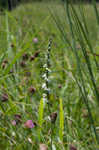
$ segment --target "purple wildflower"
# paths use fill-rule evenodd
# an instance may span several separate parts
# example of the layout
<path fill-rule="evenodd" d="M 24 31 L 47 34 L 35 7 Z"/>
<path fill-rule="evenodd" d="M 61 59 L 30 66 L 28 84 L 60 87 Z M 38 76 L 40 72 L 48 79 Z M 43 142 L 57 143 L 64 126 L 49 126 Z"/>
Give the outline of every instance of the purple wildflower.
<path fill-rule="evenodd" d="M 12 120 L 11 122 L 13 126 L 16 126 L 16 120 Z"/>
<path fill-rule="evenodd" d="M 70 145 L 70 150 L 77 150 L 77 149 L 74 145 Z"/>
<path fill-rule="evenodd" d="M 40 150 L 48 150 L 48 149 L 47 145 L 43 144 L 40 144 Z"/>
<path fill-rule="evenodd" d="M 26 128 L 34 128 L 35 126 L 33 122 L 31 121 L 33 120 L 27 120 L 24 125 Z"/>
<path fill-rule="evenodd" d="M 33 41 L 36 45 L 38 42 L 38 38 L 35 37 L 33 40 Z"/>

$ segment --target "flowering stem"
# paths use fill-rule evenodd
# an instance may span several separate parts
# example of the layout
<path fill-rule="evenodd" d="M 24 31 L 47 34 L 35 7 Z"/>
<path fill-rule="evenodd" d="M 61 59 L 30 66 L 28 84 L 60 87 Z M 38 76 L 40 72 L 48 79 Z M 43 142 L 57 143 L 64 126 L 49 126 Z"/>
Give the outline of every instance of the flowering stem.
<path fill-rule="evenodd" d="M 49 101 L 47 101 L 49 113 L 51 113 L 49 105 L 50 105 L 49 98 L 49 91 L 50 93 L 49 88 L 49 79 L 50 65 L 50 53 L 51 49 L 52 39 L 50 39 L 49 42 L 47 53 L 46 63 L 47 62 L 46 75 L 48 80 L 46 80 L 46 85 L 48 90 L 47 91 L 47 100 Z"/>
<path fill-rule="evenodd" d="M 47 53 L 47 67 L 46 71 L 47 79 L 50 79 L 49 78 L 50 62 L 50 53 L 51 49 L 52 39 L 50 39 L 49 42 Z M 49 96 L 49 90 L 48 90 L 47 90 L 47 97 L 48 103 L 47 101 L 49 113 L 51 113 L 50 107 Z M 52 140 L 53 130 L 52 121 L 51 123 L 51 150 L 52 150 Z M 49 83 L 48 80 L 47 81 L 46 79 L 46 84 L 47 88 L 48 89 L 49 89 Z"/>
<path fill-rule="evenodd" d="M 51 49 L 52 39 L 50 39 L 49 42 L 47 52 L 45 56 L 46 60 L 44 61 L 46 61 L 43 67 L 45 68 L 45 73 L 44 71 L 43 77 L 45 82 L 43 83 L 42 88 L 44 89 L 43 96 L 43 100 L 47 102 L 48 107 L 48 111 L 50 115 L 51 114 L 50 105 L 49 98 L 50 100 L 50 95 L 49 80 L 50 66 L 50 53 Z M 51 150 L 52 150 L 52 131 L 53 133 L 52 121 L 51 123 Z"/>

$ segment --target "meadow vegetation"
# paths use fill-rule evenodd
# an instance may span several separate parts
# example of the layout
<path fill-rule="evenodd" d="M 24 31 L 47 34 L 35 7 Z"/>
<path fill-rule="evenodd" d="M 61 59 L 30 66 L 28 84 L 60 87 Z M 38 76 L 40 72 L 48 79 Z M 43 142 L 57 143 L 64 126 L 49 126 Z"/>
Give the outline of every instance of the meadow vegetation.
<path fill-rule="evenodd" d="M 66 3 L 62 3 L 57 1 L 46 2 L 38 2 L 21 4 L 10 12 L 6 10 L 0 13 L 0 149 L 3 150 L 66 150 L 99 150 L 99 119 L 98 115 L 99 109 L 99 46 L 99 18 L 96 5 L 93 0 L 93 4 L 74 5 Z"/>

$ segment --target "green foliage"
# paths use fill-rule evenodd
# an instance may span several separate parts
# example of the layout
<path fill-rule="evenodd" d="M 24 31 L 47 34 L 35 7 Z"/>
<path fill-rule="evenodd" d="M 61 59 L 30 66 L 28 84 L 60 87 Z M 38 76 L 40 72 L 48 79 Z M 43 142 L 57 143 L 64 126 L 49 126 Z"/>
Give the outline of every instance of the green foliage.
<path fill-rule="evenodd" d="M 63 143 L 63 139 L 64 127 L 64 117 L 63 104 L 62 99 L 60 99 L 60 121 L 59 134 L 60 139 Z"/>
<path fill-rule="evenodd" d="M 63 3 L 59 3 L 56 1 L 47 2 L 23 3 L 10 12 L 0 12 L 0 85 L 0 148 L 3 150 L 24 150 L 35 150 L 39 149 L 39 145 L 42 143 L 48 146 L 48 149 L 65 150 L 70 150 L 72 147 L 78 150 L 93 150 L 99 149 L 98 138 L 99 122 L 98 105 L 99 101 L 98 96 L 99 71 L 98 67 L 99 57 L 99 47 L 98 40 L 99 42 L 98 15 L 98 11 L 96 3 L 92 5 L 75 5 Z M 41 78 L 44 73 L 45 55 L 50 37 L 52 40 L 50 55 L 50 64 L 48 67 L 50 68 L 48 84 L 49 89 L 49 104 L 44 105 L 42 97 L 44 93 L 42 86 L 45 80 Z M 35 126 L 32 128 L 26 128 L 25 124 L 28 120 L 32 120 Z"/>
<path fill-rule="evenodd" d="M 44 106 L 43 99 L 40 100 L 40 101 L 38 114 L 39 116 L 38 117 L 39 129 L 38 128 L 39 132 L 38 130 L 39 138 L 40 140 L 41 135 L 42 125 L 44 120 L 43 120 Z"/>

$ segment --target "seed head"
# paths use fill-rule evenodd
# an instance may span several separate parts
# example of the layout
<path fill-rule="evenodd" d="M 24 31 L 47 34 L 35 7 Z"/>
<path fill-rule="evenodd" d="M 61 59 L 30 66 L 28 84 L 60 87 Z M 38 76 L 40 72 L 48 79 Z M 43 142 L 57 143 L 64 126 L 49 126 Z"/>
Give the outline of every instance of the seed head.
<path fill-rule="evenodd" d="M 40 52 L 41 51 L 37 51 L 36 53 L 35 51 L 34 57 L 38 57 L 38 56 Z"/>
<path fill-rule="evenodd" d="M 32 61 L 36 58 L 33 56 L 32 56 L 30 57 L 30 61 Z"/>
<path fill-rule="evenodd" d="M 8 60 L 5 59 L 2 63 L 2 69 L 4 69 L 8 63 Z"/>
<path fill-rule="evenodd" d="M 12 43 L 11 46 L 13 48 L 16 46 Z"/>
<path fill-rule="evenodd" d="M 2 95 L 2 102 L 4 102 L 8 101 L 8 95 L 9 94 L 5 93 Z"/>
<path fill-rule="evenodd" d="M 22 68 L 26 67 L 26 64 L 23 60 L 20 64 L 20 65 Z"/>
<path fill-rule="evenodd" d="M 29 56 L 27 53 L 24 53 L 22 57 L 24 61 L 25 60 L 28 60 Z"/>
<path fill-rule="evenodd" d="M 57 116 L 57 112 L 53 112 L 50 116 L 52 124 L 53 123 L 55 123 Z"/>
<path fill-rule="evenodd" d="M 15 119 L 20 120 L 21 119 L 21 115 L 20 114 L 16 114 L 14 115 Z"/>
<path fill-rule="evenodd" d="M 6 63 L 2 63 L 2 68 L 3 70 L 6 66 Z"/>
<path fill-rule="evenodd" d="M 8 64 L 8 60 L 6 59 L 2 62 Z"/>
<path fill-rule="evenodd" d="M 29 93 L 33 94 L 37 91 L 36 90 L 35 88 L 31 86 L 29 89 Z"/>
<path fill-rule="evenodd" d="M 15 114 L 14 116 L 16 123 L 16 124 L 21 123 L 21 115 L 19 114 Z"/>
<path fill-rule="evenodd" d="M 58 88 L 61 89 L 62 87 L 62 85 L 58 85 Z"/>
<path fill-rule="evenodd" d="M 70 145 L 70 150 L 77 150 L 77 149 L 74 145 Z"/>

